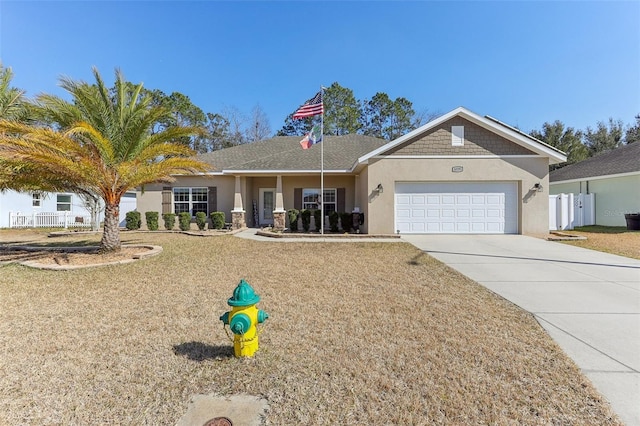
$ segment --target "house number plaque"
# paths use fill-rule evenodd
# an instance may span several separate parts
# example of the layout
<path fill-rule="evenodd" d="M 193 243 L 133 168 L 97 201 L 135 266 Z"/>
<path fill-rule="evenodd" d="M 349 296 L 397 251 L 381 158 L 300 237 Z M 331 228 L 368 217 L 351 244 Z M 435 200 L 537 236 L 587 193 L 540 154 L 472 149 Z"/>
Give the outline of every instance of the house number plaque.
<path fill-rule="evenodd" d="M 452 168 L 452 172 L 457 173 L 463 172 L 463 166 L 453 166 Z"/>

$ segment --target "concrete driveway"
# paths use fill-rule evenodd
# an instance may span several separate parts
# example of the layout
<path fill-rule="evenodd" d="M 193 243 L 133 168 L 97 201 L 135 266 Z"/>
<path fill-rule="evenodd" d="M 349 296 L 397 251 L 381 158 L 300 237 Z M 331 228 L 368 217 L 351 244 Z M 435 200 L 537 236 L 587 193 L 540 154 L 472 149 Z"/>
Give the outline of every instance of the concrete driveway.
<path fill-rule="evenodd" d="M 424 235 L 418 236 L 406 235 L 401 238 L 531 313 L 550 335 L 576 363 L 597 388 L 609 401 L 622 420 L 629 425 L 640 425 L 640 261 L 627 258 L 520 235 Z"/>

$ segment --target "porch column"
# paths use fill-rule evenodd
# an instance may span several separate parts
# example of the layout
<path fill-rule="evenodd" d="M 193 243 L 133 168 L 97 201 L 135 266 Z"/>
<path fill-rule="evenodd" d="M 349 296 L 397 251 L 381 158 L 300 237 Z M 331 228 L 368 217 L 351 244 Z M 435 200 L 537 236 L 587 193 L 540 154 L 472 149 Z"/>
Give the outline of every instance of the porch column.
<path fill-rule="evenodd" d="M 274 226 L 274 230 L 279 231 L 283 231 L 286 226 L 286 212 L 284 208 L 283 196 L 282 185 L 282 175 L 277 175 L 276 191 L 275 198 L 275 209 L 273 212 Z"/>
<path fill-rule="evenodd" d="M 355 175 L 354 194 L 354 211 L 359 211 L 360 209 L 360 202 L 359 195 L 360 191 L 359 189 L 360 181 L 360 177 L 359 175 Z"/>
<path fill-rule="evenodd" d="M 241 177 L 236 175 L 235 180 L 234 205 L 232 212 L 232 229 L 240 229 L 246 227 L 245 211 L 243 207 L 243 198 Z"/>

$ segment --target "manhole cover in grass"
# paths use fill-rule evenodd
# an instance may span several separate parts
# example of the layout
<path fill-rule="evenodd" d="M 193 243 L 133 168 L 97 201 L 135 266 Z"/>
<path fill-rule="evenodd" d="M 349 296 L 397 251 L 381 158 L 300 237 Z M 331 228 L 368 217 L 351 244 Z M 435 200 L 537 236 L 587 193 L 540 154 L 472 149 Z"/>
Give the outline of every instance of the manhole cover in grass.
<path fill-rule="evenodd" d="M 225 417 L 217 417 L 207 421 L 203 426 L 233 426 L 232 422 L 229 418 Z"/>

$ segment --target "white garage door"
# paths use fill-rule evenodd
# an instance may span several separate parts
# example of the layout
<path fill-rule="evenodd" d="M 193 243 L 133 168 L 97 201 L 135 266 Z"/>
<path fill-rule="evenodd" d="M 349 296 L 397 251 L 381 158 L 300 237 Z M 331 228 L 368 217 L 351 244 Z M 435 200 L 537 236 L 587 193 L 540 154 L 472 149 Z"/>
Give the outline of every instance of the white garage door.
<path fill-rule="evenodd" d="M 517 184 L 512 182 L 459 182 L 436 183 L 415 182 L 411 183 L 395 183 L 395 229 L 402 233 L 430 233 L 509 234 L 518 232 L 517 196 Z"/>

